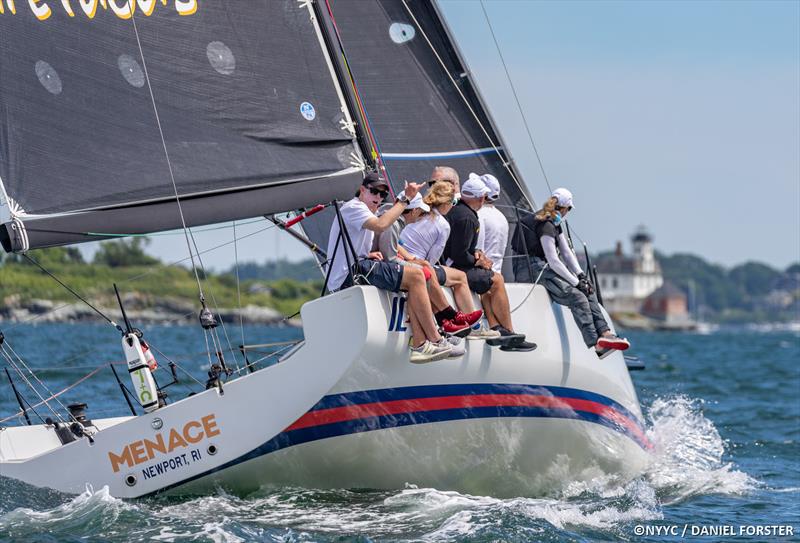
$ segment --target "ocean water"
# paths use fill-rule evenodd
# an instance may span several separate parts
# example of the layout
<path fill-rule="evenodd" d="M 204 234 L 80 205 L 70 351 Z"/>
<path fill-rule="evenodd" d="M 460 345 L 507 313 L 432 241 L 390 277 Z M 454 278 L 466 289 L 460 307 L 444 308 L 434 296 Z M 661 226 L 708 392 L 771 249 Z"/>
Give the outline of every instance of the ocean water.
<path fill-rule="evenodd" d="M 105 489 L 90 489 L 76 497 L 36 488 L 0 476 L 0 541 L 476 541 L 798 541 L 800 536 L 775 536 L 763 531 L 765 526 L 781 525 L 800 535 L 800 334 L 782 331 L 731 329 L 708 335 L 681 333 L 630 333 L 635 352 L 647 362 L 647 370 L 633 374 L 646 419 L 648 437 L 657 445 L 651 468 L 640 477 L 623 485 L 610 478 L 586 484 L 566 483 L 543 495 L 505 499 L 410 486 L 394 490 L 266 488 L 245 496 L 232 496 L 223 491 L 201 498 L 153 498 L 129 502 L 110 497 Z M 8 325 L 4 328 L 10 344 L 56 392 L 103 363 L 122 360 L 118 336 L 108 325 Z M 163 353 L 189 353 L 175 358 L 203 382 L 204 342 L 200 331 L 189 327 L 150 327 L 145 334 L 157 338 Z M 107 367 L 65 395 L 66 401 L 90 401 L 90 417 L 125 415 L 126 409 Z M 245 328 L 246 343 L 266 343 L 297 338 L 300 332 L 291 328 Z M 16 411 L 14 397 L 0 374 L 0 419 Z M 241 330 L 228 328 L 231 344 L 241 344 Z"/>

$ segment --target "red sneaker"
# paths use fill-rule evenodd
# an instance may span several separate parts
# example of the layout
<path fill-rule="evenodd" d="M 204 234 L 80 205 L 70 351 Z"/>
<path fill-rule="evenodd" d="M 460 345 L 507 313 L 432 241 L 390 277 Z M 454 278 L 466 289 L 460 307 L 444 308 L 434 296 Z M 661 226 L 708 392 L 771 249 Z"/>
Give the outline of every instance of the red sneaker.
<path fill-rule="evenodd" d="M 627 339 L 616 337 L 618 336 L 604 336 L 598 339 L 597 346 L 601 349 L 626 350 L 630 347 L 630 343 Z"/>
<path fill-rule="evenodd" d="M 457 312 L 455 317 L 452 319 L 455 323 L 464 325 L 471 326 L 480 320 L 483 315 L 483 310 L 477 310 L 470 313 L 466 314 L 460 311 Z"/>
<path fill-rule="evenodd" d="M 471 330 L 470 326 L 465 324 L 458 323 L 453 320 L 447 319 L 442 321 L 441 327 L 444 332 L 448 334 L 457 336 L 462 337 L 468 335 Z"/>

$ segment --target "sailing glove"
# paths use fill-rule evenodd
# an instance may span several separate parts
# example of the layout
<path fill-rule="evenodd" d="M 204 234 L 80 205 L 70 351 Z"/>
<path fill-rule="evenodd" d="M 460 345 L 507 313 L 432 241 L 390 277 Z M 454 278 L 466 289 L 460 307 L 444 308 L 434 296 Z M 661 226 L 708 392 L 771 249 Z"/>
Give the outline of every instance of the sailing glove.
<path fill-rule="evenodd" d="M 582 273 L 578 275 L 578 283 L 575 287 L 588 297 L 593 294 L 594 290 L 592 286 L 587 279 L 585 274 Z"/>

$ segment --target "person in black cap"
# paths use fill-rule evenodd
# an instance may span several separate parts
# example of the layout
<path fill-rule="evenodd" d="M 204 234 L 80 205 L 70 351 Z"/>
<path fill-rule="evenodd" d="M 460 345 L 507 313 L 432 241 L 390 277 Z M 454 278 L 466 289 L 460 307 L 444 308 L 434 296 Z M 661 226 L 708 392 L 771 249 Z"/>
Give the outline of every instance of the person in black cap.
<path fill-rule="evenodd" d="M 340 235 L 339 221 L 334 219 L 328 242 L 329 269 L 328 289 L 333 292 L 353 285 L 353 274 L 365 278 L 368 283 L 381 289 L 393 292 L 408 291 L 407 304 L 412 333 L 410 362 L 419 363 L 442 359 L 451 355 L 452 345 L 440 335 L 434 320 L 427 289 L 426 277 L 421 269 L 401 266 L 395 262 L 386 262 L 379 251 L 372 251 L 374 234 L 390 228 L 423 185 L 414 183 L 407 183 L 404 191 L 399 194 L 394 205 L 379 217 L 375 215 L 381 203 L 389 194 L 388 182 L 377 173 L 370 173 L 365 176 L 356 196 L 339 207 L 341 216 L 357 259 L 353 270 L 349 270 L 345 250 L 348 238 Z"/>

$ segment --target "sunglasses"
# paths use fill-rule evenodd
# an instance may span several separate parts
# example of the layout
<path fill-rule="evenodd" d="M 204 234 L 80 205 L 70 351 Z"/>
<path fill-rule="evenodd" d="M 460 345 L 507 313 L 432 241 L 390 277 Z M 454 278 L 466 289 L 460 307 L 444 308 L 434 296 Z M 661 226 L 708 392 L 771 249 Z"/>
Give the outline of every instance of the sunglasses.
<path fill-rule="evenodd" d="M 406 215 L 411 213 L 415 209 L 404 209 L 402 212 L 403 215 Z"/>
<path fill-rule="evenodd" d="M 384 199 L 388 196 L 389 192 L 385 190 L 382 190 L 370 187 L 368 190 L 369 190 L 371 194 L 376 195 L 380 195 L 382 199 Z"/>
<path fill-rule="evenodd" d="M 446 182 L 454 185 L 455 184 L 453 180 L 449 179 L 440 179 L 436 180 L 430 180 L 428 181 L 428 185 L 431 186 L 436 183 L 439 182 Z"/>

